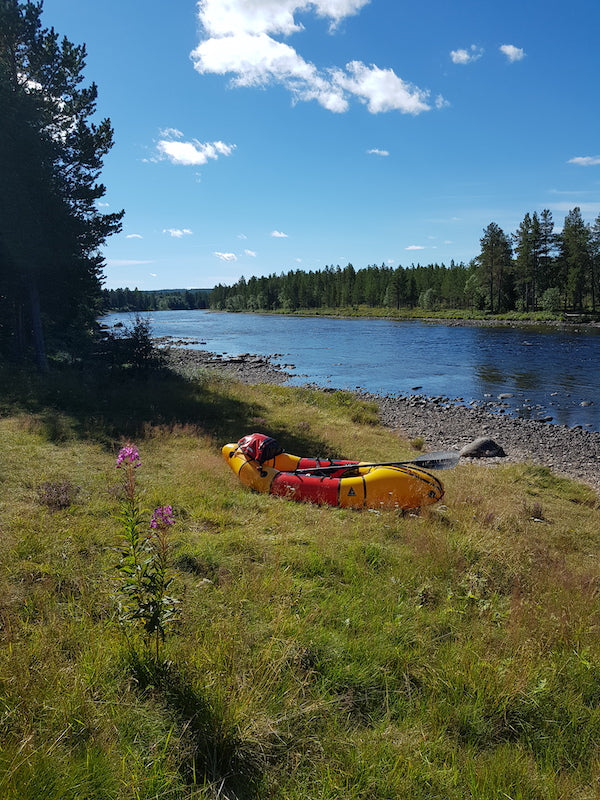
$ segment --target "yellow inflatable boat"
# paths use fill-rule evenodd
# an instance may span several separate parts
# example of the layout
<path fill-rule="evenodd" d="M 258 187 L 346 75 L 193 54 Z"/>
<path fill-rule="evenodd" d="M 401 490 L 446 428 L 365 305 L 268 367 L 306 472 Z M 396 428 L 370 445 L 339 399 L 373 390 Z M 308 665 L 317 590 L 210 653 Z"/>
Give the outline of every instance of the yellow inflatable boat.
<path fill-rule="evenodd" d="M 221 449 L 224 459 L 243 484 L 254 490 L 295 500 L 348 508 L 395 508 L 407 510 L 432 504 L 440 500 L 444 493 L 443 485 L 436 477 L 416 466 L 374 466 L 363 462 L 304 458 L 285 453 L 275 440 L 263 434 L 256 433 L 244 437 L 236 443 L 227 444 Z"/>

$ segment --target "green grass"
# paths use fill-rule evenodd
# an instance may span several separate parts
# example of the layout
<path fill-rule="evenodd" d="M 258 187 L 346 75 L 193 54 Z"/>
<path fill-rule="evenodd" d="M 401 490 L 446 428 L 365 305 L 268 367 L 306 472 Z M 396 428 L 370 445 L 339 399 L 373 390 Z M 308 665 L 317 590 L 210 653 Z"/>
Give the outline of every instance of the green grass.
<path fill-rule="evenodd" d="M 466 464 L 441 474 L 447 493 L 442 503 L 419 515 L 337 509 L 299 504 L 246 491 L 222 461 L 220 446 L 256 429 L 276 436 L 289 452 L 389 460 L 428 450 L 427 433 L 414 445 L 376 424 L 374 408 L 342 392 L 323 393 L 298 388 L 241 386 L 205 373 L 195 382 L 163 374 L 129 379 L 64 372 L 45 380 L 14 373 L 0 395 L 1 486 L 0 557 L 0 797 L 14 800 L 106 800 L 220 798 L 292 800 L 490 799 L 592 799 L 600 794 L 600 510 L 593 491 L 533 464 L 481 468 Z M 181 600 L 181 612 L 157 663 L 136 639 L 125 639 L 116 622 L 114 594 L 120 475 L 114 465 L 119 445 L 133 436 L 144 464 L 136 473 L 145 508 L 172 503 L 178 520 L 172 531 L 173 594 Z"/>
<path fill-rule="evenodd" d="M 477 309 L 448 309 L 432 310 L 419 307 L 405 307 L 398 309 L 386 307 L 374 307 L 361 304 L 343 307 L 298 309 L 293 311 L 287 310 L 269 311 L 261 309 L 260 314 L 290 314 L 300 316 L 321 316 L 350 318 L 355 317 L 384 318 L 406 320 L 453 320 L 506 323 L 507 322 L 544 324 L 545 323 L 567 322 L 579 324 L 583 322 L 593 322 L 597 320 L 597 315 L 591 314 L 564 314 L 560 312 L 555 313 L 547 311 L 524 312 L 512 311 L 499 314 Z"/>

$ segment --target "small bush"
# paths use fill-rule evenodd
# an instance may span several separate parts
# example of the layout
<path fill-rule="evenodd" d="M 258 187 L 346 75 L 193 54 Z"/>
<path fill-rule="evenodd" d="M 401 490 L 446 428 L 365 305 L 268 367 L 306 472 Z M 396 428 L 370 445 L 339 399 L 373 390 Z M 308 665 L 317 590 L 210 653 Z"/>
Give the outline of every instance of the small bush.
<path fill-rule="evenodd" d="M 59 482 L 47 481 L 41 484 L 38 489 L 38 502 L 54 511 L 56 511 L 67 508 L 72 505 L 80 491 L 80 487 L 75 485 L 69 480 L 57 481 Z"/>
<path fill-rule="evenodd" d="M 545 311 L 556 313 L 556 312 L 560 311 L 562 304 L 561 294 L 559 289 L 555 287 L 551 287 L 544 292 L 540 301 L 541 308 Z"/>

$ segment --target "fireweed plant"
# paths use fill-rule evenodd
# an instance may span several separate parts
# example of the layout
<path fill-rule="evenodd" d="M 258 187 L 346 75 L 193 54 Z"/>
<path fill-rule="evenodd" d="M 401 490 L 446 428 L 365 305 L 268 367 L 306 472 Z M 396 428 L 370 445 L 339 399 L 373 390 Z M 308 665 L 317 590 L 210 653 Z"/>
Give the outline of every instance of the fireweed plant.
<path fill-rule="evenodd" d="M 117 598 L 120 624 L 126 633 L 132 629 L 141 631 L 146 646 L 158 661 L 160 657 L 160 644 L 164 642 L 166 627 L 177 614 L 178 600 L 167 593 L 173 579 L 168 574 L 169 549 L 168 530 L 175 522 L 172 506 L 160 506 L 155 509 L 149 523 L 140 503 L 136 480 L 136 471 L 142 465 L 137 448 L 130 443 L 121 448 L 116 461 L 116 468 L 123 471 L 123 497 L 118 518 L 122 526 L 119 549 L 120 558 L 116 566 L 118 572 L 119 588 Z"/>

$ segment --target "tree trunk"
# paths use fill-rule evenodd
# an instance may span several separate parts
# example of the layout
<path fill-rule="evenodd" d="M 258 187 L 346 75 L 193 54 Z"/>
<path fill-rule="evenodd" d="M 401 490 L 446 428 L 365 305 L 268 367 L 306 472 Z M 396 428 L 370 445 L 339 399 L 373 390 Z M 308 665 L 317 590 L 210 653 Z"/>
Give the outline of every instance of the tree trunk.
<path fill-rule="evenodd" d="M 36 280 L 32 277 L 29 289 L 30 307 L 34 350 L 36 363 L 39 371 L 45 373 L 49 371 L 48 364 L 46 356 L 43 330 L 41 320 L 41 315 L 39 295 Z"/>

